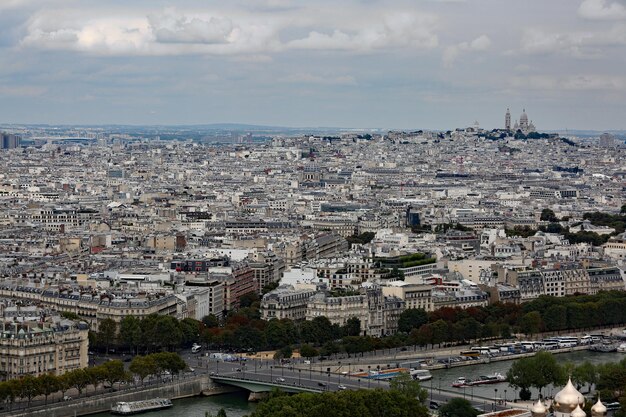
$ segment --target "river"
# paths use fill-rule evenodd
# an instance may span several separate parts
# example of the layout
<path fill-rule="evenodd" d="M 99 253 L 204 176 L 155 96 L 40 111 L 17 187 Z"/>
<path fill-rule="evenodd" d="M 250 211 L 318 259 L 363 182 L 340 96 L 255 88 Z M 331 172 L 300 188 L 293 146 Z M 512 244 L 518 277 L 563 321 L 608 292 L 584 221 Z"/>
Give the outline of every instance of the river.
<path fill-rule="evenodd" d="M 432 371 L 433 379 L 423 383 L 424 388 L 437 392 L 440 388 L 448 391 L 457 390 L 460 396 L 464 396 L 468 399 L 475 395 L 491 398 L 506 398 L 511 402 L 515 396 L 517 392 L 505 383 L 462 388 L 452 388 L 451 385 L 458 377 L 462 376 L 472 379 L 482 375 L 488 375 L 498 372 L 504 375 L 512 365 L 513 361 L 497 362 Z M 250 413 L 254 410 L 255 405 L 247 401 L 248 393 L 241 392 L 208 397 L 196 397 L 174 401 L 174 407 L 168 410 L 149 413 L 150 417 L 204 417 L 207 411 L 215 415 L 221 408 L 225 409 L 228 417 L 242 417 Z M 585 351 L 574 352 L 555 355 L 560 363 L 569 362 L 580 363 L 587 361 L 596 364 L 621 361 L 626 355 L 619 353 L 601 353 Z M 546 387 L 543 394 L 550 396 L 556 393 L 552 387 Z M 111 413 L 102 413 L 94 415 L 96 417 L 110 417 Z M 533 397 L 537 398 L 537 392 L 533 390 Z"/>

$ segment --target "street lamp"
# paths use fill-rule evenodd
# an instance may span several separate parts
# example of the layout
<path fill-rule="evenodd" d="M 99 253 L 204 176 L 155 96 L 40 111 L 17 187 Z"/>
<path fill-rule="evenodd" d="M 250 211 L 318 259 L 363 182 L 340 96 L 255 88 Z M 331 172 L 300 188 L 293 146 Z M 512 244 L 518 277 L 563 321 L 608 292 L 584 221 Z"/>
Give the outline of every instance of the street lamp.
<path fill-rule="evenodd" d="M 301 369 L 298 369 L 298 385 L 301 385 Z"/>
<path fill-rule="evenodd" d="M 504 402 L 506 406 L 507 400 L 507 389 L 504 389 Z"/>
<path fill-rule="evenodd" d="M 496 388 L 494 388 L 494 411 L 496 410 L 497 402 L 497 393 L 498 389 Z"/>
<path fill-rule="evenodd" d="M 368 365 L 368 373 L 367 377 L 368 381 L 368 389 L 370 388 L 371 374 L 371 367 L 372 366 Z"/>
<path fill-rule="evenodd" d="M 270 367 L 270 381 L 274 380 L 273 379 L 273 367 L 272 365 L 268 366 Z"/>

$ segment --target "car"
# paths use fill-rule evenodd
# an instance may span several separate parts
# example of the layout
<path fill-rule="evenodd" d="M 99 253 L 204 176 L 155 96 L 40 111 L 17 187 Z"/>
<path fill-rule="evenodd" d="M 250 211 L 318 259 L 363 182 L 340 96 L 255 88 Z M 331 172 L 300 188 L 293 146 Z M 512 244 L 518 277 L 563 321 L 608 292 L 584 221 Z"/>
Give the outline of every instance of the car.
<path fill-rule="evenodd" d="M 431 400 L 429 404 L 429 408 L 433 410 L 436 410 L 440 408 L 440 404 L 438 402 L 434 401 Z"/>
<path fill-rule="evenodd" d="M 305 359 L 304 364 L 309 365 L 311 364 L 311 361 L 310 360 L 306 360 Z"/>
<path fill-rule="evenodd" d="M 407 347 L 402 347 L 400 350 L 404 352 L 405 351 L 407 351 Z"/>
<path fill-rule="evenodd" d="M 328 358 L 324 356 L 320 356 L 319 359 L 319 361 L 323 361 L 328 359 Z"/>
<path fill-rule="evenodd" d="M 345 390 L 348 388 L 345 385 L 339 384 L 338 387 L 339 390 Z"/>
<path fill-rule="evenodd" d="M 281 377 L 277 378 L 276 377 L 276 382 L 279 383 L 284 383 L 285 381 L 285 379 Z"/>
<path fill-rule="evenodd" d="M 610 402 L 612 403 L 607 403 L 605 406 L 609 412 L 610 411 L 616 410 L 620 408 L 620 403 L 618 402 Z"/>
<path fill-rule="evenodd" d="M 236 371 L 237 372 L 242 372 L 242 369 L 241 368 L 237 368 Z"/>
<path fill-rule="evenodd" d="M 327 385 L 326 383 L 322 382 L 318 382 L 318 386 L 322 387 L 326 387 Z"/>
<path fill-rule="evenodd" d="M 63 398 L 63 401 L 68 401 L 72 400 L 72 397 L 67 395 L 66 394 Z"/>

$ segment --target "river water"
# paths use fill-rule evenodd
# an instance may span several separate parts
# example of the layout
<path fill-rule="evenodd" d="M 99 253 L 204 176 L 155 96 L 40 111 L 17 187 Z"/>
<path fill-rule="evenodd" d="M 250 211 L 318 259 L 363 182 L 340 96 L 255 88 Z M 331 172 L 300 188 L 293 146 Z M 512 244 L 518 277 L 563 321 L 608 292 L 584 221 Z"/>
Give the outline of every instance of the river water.
<path fill-rule="evenodd" d="M 433 379 L 429 381 L 424 382 L 423 387 L 429 391 L 438 392 L 438 390 L 455 391 L 469 399 L 475 395 L 490 398 L 507 398 L 510 402 L 516 397 L 516 391 L 505 383 L 462 388 L 451 388 L 452 383 L 460 376 L 472 379 L 482 375 L 489 375 L 497 372 L 505 375 L 514 361 L 497 362 L 432 371 Z M 255 404 L 247 402 L 248 393 L 241 392 L 208 397 L 197 397 L 173 401 L 175 406 L 168 410 L 148 413 L 149 417 L 205 417 L 206 411 L 214 415 L 223 407 L 229 417 L 242 417 L 254 411 Z M 585 351 L 574 352 L 555 355 L 559 363 L 572 362 L 577 364 L 587 361 L 596 364 L 621 361 L 626 355 L 619 353 L 601 353 Z M 544 388 L 543 395 L 550 396 L 554 395 L 558 390 L 551 387 Z M 98 417 L 110 417 L 111 413 L 103 413 L 94 415 Z M 533 398 L 537 397 L 537 392 L 533 390 Z"/>

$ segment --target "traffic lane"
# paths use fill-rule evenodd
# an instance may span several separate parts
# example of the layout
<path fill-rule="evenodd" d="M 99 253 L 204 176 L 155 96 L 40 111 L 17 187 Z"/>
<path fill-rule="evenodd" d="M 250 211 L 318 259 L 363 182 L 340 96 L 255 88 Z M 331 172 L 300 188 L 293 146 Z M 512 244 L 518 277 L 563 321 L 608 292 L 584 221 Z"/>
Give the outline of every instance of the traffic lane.
<path fill-rule="evenodd" d="M 254 369 L 248 365 L 240 367 L 232 364 L 224 365 L 221 363 L 214 368 L 213 374 L 236 378 L 252 380 L 257 380 L 261 382 L 271 382 L 277 384 L 283 384 L 287 386 L 302 386 L 317 389 L 329 387 L 327 388 L 331 390 L 337 390 L 341 384 L 347 389 L 375 388 L 378 387 L 386 389 L 390 386 L 386 381 L 369 380 L 360 378 L 351 378 L 346 375 L 341 374 L 315 373 L 303 372 L 286 368 L 270 368 L 266 367 Z"/>

